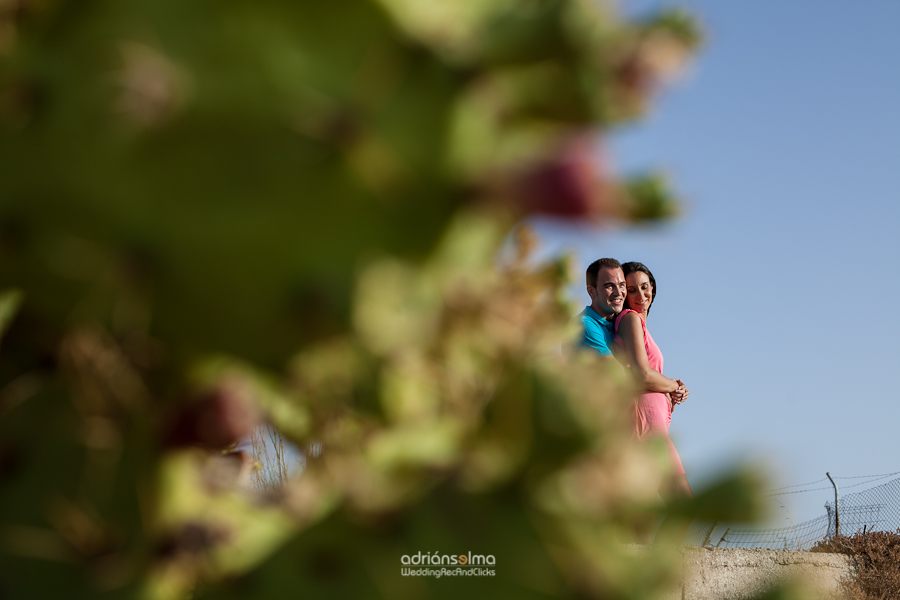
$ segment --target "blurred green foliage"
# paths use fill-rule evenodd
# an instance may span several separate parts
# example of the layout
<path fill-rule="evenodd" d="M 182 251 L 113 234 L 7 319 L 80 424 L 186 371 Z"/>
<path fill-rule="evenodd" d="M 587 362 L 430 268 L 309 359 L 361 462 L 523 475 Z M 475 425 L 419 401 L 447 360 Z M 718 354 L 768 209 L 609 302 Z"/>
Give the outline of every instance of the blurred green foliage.
<path fill-rule="evenodd" d="M 661 547 L 648 562 L 623 549 L 633 525 L 655 515 L 656 457 L 626 442 L 629 386 L 586 357 L 566 362 L 548 351 L 572 335 L 562 291 L 569 275 L 565 261 L 535 266 L 527 259 L 534 241 L 521 229 L 511 250 L 499 252 L 514 223 L 528 213 L 650 221 L 674 215 L 675 200 L 658 177 L 621 183 L 598 166 L 584 137 L 641 116 L 661 82 L 674 75 L 701 37 L 691 18 L 668 11 L 634 23 L 620 20 L 611 9 L 579 0 L 329 0 L 238 2 L 17 0 L 0 10 L 0 290 L 0 327 L 6 328 L 0 358 L 0 597 L 278 598 L 283 597 L 548 597 L 652 598 L 664 595 L 677 580 L 677 555 Z M 280 488 L 261 492 L 246 484 L 253 461 L 235 446 L 262 422 L 278 428 L 306 459 L 304 474 Z M 470 552 L 497 556 L 496 577 L 432 579 L 400 576 L 402 554 Z M 677 511 L 686 517 L 752 518 L 756 511 L 753 479 L 737 475 Z"/>

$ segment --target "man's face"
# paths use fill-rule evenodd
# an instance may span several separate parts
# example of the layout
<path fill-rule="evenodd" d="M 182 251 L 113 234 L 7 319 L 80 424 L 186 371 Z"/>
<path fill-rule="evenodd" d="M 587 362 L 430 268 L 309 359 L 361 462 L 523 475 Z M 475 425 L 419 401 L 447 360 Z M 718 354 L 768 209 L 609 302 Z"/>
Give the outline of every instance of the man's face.
<path fill-rule="evenodd" d="M 591 306 L 597 313 L 606 318 L 610 318 L 622 311 L 626 294 L 626 282 L 621 268 L 611 269 L 603 266 L 598 273 L 596 286 L 587 286 L 587 290 L 592 300 Z"/>

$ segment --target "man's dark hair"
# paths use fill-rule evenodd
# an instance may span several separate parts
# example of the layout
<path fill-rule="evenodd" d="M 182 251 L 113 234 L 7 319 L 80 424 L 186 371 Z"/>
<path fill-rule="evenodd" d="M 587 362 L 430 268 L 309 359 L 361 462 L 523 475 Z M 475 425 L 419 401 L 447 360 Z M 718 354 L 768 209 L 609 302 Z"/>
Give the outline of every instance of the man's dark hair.
<path fill-rule="evenodd" d="M 586 272 L 586 282 L 588 286 L 596 287 L 598 273 L 601 268 L 607 268 L 611 269 L 622 268 L 622 266 L 615 258 L 603 258 L 596 260 L 587 267 Z"/>
<path fill-rule="evenodd" d="M 647 312 L 648 314 L 656 295 L 657 289 L 655 278 L 648 268 L 643 264 L 639 262 L 627 262 L 622 265 L 623 272 L 625 276 L 635 272 L 642 272 L 646 274 L 652 287 L 651 301 L 651 305 L 647 307 Z M 628 305 L 627 295 L 626 297 L 625 304 L 625 308 L 630 308 Z"/>

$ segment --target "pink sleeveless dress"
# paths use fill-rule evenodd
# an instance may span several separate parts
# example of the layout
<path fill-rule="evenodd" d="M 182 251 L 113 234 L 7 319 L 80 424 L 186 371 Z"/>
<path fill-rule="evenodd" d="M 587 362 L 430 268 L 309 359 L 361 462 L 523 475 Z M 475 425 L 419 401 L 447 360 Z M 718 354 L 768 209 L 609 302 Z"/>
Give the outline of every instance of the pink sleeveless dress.
<path fill-rule="evenodd" d="M 648 391 L 635 398 L 635 437 L 641 440 L 651 437 L 659 437 L 664 438 L 667 447 L 673 474 L 686 474 L 676 449 L 669 436 L 669 427 L 671 420 L 671 407 L 669 399 L 665 393 Z M 627 356 L 624 343 L 618 333 L 620 321 L 626 313 L 634 313 L 640 315 L 644 340 L 644 344 L 650 367 L 662 374 L 663 370 L 663 355 L 647 329 L 642 316 L 631 309 L 624 309 L 617 317 L 615 323 L 615 331 L 614 346 L 619 356 Z"/>

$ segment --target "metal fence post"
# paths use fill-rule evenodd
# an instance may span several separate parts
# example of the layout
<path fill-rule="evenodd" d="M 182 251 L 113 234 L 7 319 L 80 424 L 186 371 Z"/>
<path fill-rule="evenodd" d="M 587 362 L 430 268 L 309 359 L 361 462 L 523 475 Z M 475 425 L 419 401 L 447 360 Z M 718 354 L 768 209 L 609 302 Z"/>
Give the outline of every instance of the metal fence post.
<path fill-rule="evenodd" d="M 716 545 L 716 548 L 718 548 L 725 539 L 725 536 L 729 533 L 730 529 L 730 527 L 728 528 L 726 528 L 726 530 L 723 534 L 720 540 Z"/>
<path fill-rule="evenodd" d="M 713 532 L 718 524 L 718 521 L 715 521 L 710 529 L 706 535 L 701 546 L 702 547 L 706 547 L 710 543 L 710 539 Z"/>
<path fill-rule="evenodd" d="M 829 472 L 826 472 L 826 475 L 831 482 L 834 488 L 835 492 L 835 536 L 840 536 L 839 519 L 839 496 L 838 487 Z"/>

